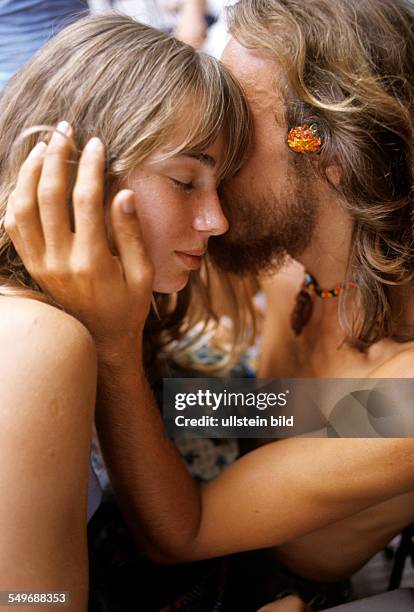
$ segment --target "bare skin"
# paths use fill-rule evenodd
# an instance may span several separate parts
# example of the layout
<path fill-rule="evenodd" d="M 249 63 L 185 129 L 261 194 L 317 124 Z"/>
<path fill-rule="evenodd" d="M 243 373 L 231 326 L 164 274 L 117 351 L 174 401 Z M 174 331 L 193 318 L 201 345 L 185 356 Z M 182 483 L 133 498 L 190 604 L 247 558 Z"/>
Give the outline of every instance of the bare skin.
<path fill-rule="evenodd" d="M 217 196 L 216 175 L 222 149 L 220 140 L 206 152 L 215 155 L 203 163 L 189 156 L 183 155 L 168 162 L 152 158 L 127 177 L 135 191 L 123 190 L 114 198 L 110 211 L 111 245 L 104 238 L 104 206 L 96 207 L 92 223 L 88 223 L 90 196 L 95 204 L 103 198 L 102 172 L 105 162 L 102 142 L 91 140 L 83 153 L 73 195 L 73 204 L 76 232 L 71 232 L 67 205 L 55 206 L 63 196 L 67 177 L 67 158 L 71 143 L 60 134 L 69 126 L 60 125 L 48 145 L 41 143 L 23 163 L 15 189 L 10 197 L 5 226 L 21 246 L 25 244 L 28 270 L 41 258 L 55 280 L 54 293 L 63 296 L 67 289 L 65 263 L 76 273 L 77 319 L 46 304 L 23 298 L 0 297 L 0 345 L 1 400 L 0 423 L 3 437 L 0 452 L 2 469 L 0 479 L 7 500 L 0 511 L 0 522 L 3 527 L 0 560 L 2 589 L 65 590 L 70 592 L 72 610 L 86 610 L 88 595 L 86 516 L 88 467 L 97 379 L 96 347 L 84 324 L 93 328 L 103 362 L 128 355 L 121 350 L 133 348 L 132 363 L 148 310 L 152 289 L 177 291 L 187 283 L 191 267 L 176 254 L 192 250 L 200 259 L 210 235 L 226 230 L 227 224 Z M 89 253 L 84 250 L 89 244 L 111 279 L 110 287 L 85 276 Z M 16 222 L 31 204 L 32 187 L 42 203 L 28 226 L 16 228 Z M 156 235 L 147 247 L 158 265 L 154 269 L 147 255 L 135 209 L 134 197 L 138 190 L 141 222 L 147 236 Z M 92 322 L 87 304 L 92 294 L 105 315 L 96 327 Z M 154 192 L 159 202 L 168 197 L 169 209 L 161 212 L 154 229 Z M 107 341 L 112 332 L 117 334 L 119 345 Z M 27 241 L 27 230 L 37 235 L 33 242 Z M 111 251 L 115 244 L 118 248 L 116 257 Z"/>
<path fill-rule="evenodd" d="M 401 344 L 386 339 L 375 345 L 364 355 L 346 345 L 341 345 L 342 333 L 338 324 L 335 301 L 324 302 L 318 299 L 311 320 L 300 336 L 296 336 L 290 328 L 290 316 L 296 294 L 303 278 L 303 266 L 293 263 L 272 279 L 264 279 L 263 286 L 269 307 L 264 323 L 264 341 L 258 374 L 263 377 L 316 377 L 320 378 L 373 377 L 412 377 L 414 373 L 413 363 L 414 347 L 412 342 Z M 374 554 L 383 547 L 408 524 L 414 520 L 414 492 L 388 500 L 360 513 L 301 538 L 285 544 L 277 549 L 277 557 L 292 570 L 310 579 L 331 581 L 345 578 L 357 570 Z M 283 302 L 278 298 L 282 292 L 285 298 Z"/>
<path fill-rule="evenodd" d="M 307 559 L 312 559 L 317 577 L 307 563 L 301 566 L 301 555 L 314 544 L 306 536 L 355 516 L 396 498 L 410 495 L 414 488 L 414 443 L 411 439 L 391 440 L 287 440 L 268 445 L 246 455 L 205 487 L 200 488 L 193 482 L 172 444 L 164 437 L 163 425 L 144 371 L 142 357 L 142 333 L 149 301 L 151 263 L 143 246 L 139 223 L 134 215 L 121 213 L 121 197 L 111 211 L 116 242 L 122 255 L 120 266 L 113 266 L 110 259 L 101 257 L 108 248 L 102 225 L 102 186 L 103 148 L 90 151 L 84 158 L 80 191 L 83 195 L 78 227 L 85 237 L 77 254 L 69 230 L 51 221 L 48 230 L 50 243 L 58 247 L 54 252 L 35 247 L 42 244 L 41 230 L 45 220 L 66 209 L 60 195 L 65 191 L 64 161 L 67 151 L 55 141 L 57 163 L 52 182 L 38 157 L 36 169 L 17 182 L 22 198 L 13 198 L 7 213 L 7 228 L 32 276 L 88 327 L 97 345 L 99 367 L 97 425 L 110 476 L 125 517 L 137 541 L 153 559 L 168 563 L 196 560 L 246 550 L 276 546 L 287 565 L 306 576 L 329 580 L 348 575 L 401 525 L 395 520 L 390 531 L 386 529 L 358 554 L 351 553 L 341 567 L 322 567 L 311 550 Z M 350 240 L 350 222 L 325 184 L 319 182 L 315 187 L 325 203 L 320 215 L 318 236 L 303 261 L 317 276 L 324 286 L 330 286 L 343 277 Z M 253 154 L 234 182 L 233 189 L 248 192 L 252 173 L 259 171 L 257 189 L 273 176 L 275 191 L 285 192 L 283 167 L 285 129 L 274 121 L 274 114 L 268 106 L 259 104 L 254 115 L 256 134 L 274 134 L 270 152 L 263 151 L 259 140 L 254 143 Z M 344 352 L 342 363 L 351 363 L 349 371 L 392 377 L 407 357 L 406 352 L 398 355 L 385 343 L 377 359 L 373 350 L 363 370 Z M 38 191 L 39 178 L 46 185 L 50 180 L 57 192 L 48 204 Z M 270 81 L 266 63 L 262 72 L 255 58 L 249 78 L 263 78 L 266 85 Z M 334 319 L 325 317 L 325 324 L 332 330 L 337 330 Z M 280 174 L 273 175 L 274 159 L 280 159 Z M 75 264 L 82 253 L 82 280 Z M 248 71 L 248 62 L 243 64 L 237 52 L 235 59 Z M 254 86 L 252 106 L 260 95 Z M 286 334 L 285 324 L 277 328 L 277 333 Z M 293 543 L 302 549 L 296 555 Z M 313 374 L 318 375 L 316 359 Z M 333 178 L 337 169 L 331 168 Z"/>
<path fill-rule="evenodd" d="M 0 454 L 2 503 L 0 509 L 0 587 L 1 591 L 22 590 L 39 592 L 50 591 L 70 591 L 70 610 L 78 612 L 87 610 L 88 586 L 86 523 L 88 470 L 96 385 L 96 354 L 93 342 L 87 330 L 74 318 L 46 304 L 22 297 L 1 296 L 0 301 Z M 51 606 L 39 606 L 38 610 L 49 610 Z M 19 606 L 15 610 L 28 610 Z"/>
<path fill-rule="evenodd" d="M 298 597 L 294 596 L 289 596 L 279 601 L 272 602 L 259 609 L 257 612 L 310 612 L 311 609 L 302 602 Z"/>
<path fill-rule="evenodd" d="M 181 3 L 177 17 L 177 21 L 174 34 L 178 39 L 189 44 L 198 49 L 202 47 L 206 36 L 207 29 L 207 25 L 205 20 L 206 6 L 205 0 L 185 0 Z"/>

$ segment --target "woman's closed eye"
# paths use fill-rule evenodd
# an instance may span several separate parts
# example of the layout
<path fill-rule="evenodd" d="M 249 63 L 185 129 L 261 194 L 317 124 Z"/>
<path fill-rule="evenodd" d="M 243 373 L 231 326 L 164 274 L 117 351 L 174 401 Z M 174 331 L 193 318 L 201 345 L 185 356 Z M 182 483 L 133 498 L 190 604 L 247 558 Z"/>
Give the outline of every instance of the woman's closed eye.
<path fill-rule="evenodd" d="M 183 191 L 187 193 L 191 192 L 194 186 L 192 181 L 188 182 L 181 181 L 177 179 L 171 178 L 172 181 L 175 186 Z"/>

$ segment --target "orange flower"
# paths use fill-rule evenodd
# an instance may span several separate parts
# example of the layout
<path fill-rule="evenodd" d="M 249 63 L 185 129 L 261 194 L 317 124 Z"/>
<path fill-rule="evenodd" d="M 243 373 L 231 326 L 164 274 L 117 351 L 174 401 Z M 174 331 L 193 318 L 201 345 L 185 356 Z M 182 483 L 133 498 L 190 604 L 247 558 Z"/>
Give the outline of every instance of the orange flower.
<path fill-rule="evenodd" d="M 314 153 L 320 151 L 322 144 L 320 136 L 318 135 L 316 126 L 305 124 L 304 125 L 295 127 L 290 130 L 287 139 L 288 146 L 294 151 L 300 153 Z"/>

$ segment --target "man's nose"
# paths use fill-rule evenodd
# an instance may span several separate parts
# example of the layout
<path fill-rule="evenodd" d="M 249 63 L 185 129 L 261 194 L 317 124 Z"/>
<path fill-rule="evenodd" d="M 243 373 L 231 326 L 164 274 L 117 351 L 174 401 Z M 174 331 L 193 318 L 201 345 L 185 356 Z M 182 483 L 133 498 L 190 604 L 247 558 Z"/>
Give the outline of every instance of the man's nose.
<path fill-rule="evenodd" d="M 198 211 L 193 221 L 193 228 L 198 231 L 207 233 L 211 235 L 219 235 L 228 231 L 229 227 L 228 221 L 223 211 L 218 194 L 212 198 L 210 197 Z"/>

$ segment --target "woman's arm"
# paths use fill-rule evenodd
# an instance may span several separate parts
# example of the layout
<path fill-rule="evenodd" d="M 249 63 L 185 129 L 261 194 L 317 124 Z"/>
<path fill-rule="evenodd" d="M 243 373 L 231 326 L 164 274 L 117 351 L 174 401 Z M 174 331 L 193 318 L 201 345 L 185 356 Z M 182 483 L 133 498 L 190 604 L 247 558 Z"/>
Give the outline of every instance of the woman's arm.
<path fill-rule="evenodd" d="M 75 319 L 45 304 L 22 298 L 0 297 L 0 574 L 0 590 L 55 591 L 70 591 L 70 610 L 78 612 L 87 609 L 88 581 L 86 527 L 88 468 L 96 384 L 96 354 L 92 339 L 86 329 Z M 38 610 L 50 610 L 46 605 Z"/>

